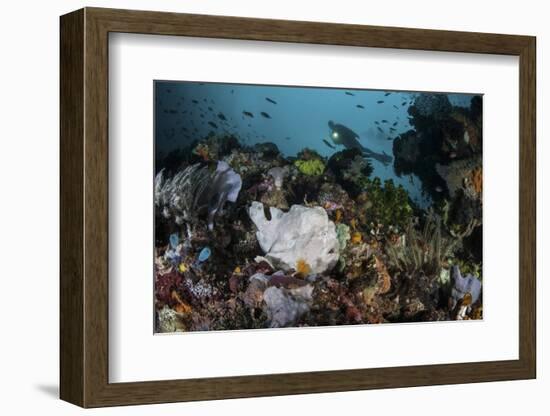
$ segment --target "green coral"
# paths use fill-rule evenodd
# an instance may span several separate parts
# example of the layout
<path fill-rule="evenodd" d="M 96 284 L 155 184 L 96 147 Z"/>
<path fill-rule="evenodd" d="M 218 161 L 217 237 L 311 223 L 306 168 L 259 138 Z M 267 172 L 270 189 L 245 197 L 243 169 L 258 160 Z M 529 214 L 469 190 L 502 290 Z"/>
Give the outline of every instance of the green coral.
<path fill-rule="evenodd" d="M 392 179 L 386 180 L 382 186 L 381 179 L 377 177 L 371 180 L 366 177 L 363 181 L 363 187 L 366 197 L 366 210 L 365 215 L 369 220 L 380 224 L 396 226 L 400 228 L 404 228 L 412 218 L 413 210 L 407 191 L 400 185 L 396 187 Z"/>
<path fill-rule="evenodd" d="M 325 169 L 325 165 L 323 161 L 319 159 L 315 159 L 305 160 L 299 159 L 294 162 L 294 164 L 302 174 L 309 176 L 317 176 L 322 175 Z"/>
<path fill-rule="evenodd" d="M 350 227 L 345 224 L 341 223 L 336 226 L 337 241 L 338 240 L 340 251 L 342 251 L 346 248 L 347 244 L 347 243 L 351 238 L 350 231 Z"/>

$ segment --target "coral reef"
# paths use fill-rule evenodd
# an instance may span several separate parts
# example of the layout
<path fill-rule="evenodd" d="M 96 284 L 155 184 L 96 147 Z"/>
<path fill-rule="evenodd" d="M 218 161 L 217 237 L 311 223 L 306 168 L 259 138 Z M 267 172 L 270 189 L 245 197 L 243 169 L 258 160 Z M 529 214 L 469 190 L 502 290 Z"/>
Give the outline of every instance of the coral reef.
<path fill-rule="evenodd" d="M 398 227 L 403 227 L 409 222 L 412 217 L 413 211 L 413 204 L 409 199 L 408 194 L 402 186 L 396 186 L 392 180 L 386 180 L 383 186 L 379 178 L 375 178 L 372 180 L 366 180 L 364 183 L 363 192 L 358 196 L 357 201 L 364 210 L 363 213 L 365 223 L 368 219 L 376 224 L 391 224 Z"/>
<path fill-rule="evenodd" d="M 318 159 L 304 160 L 299 159 L 294 162 L 294 164 L 302 174 L 309 176 L 315 176 L 322 175 L 325 169 L 325 165 L 322 160 Z"/>
<path fill-rule="evenodd" d="M 440 275 L 442 264 L 447 260 L 452 257 L 460 241 L 446 236 L 442 233 L 441 220 L 431 212 L 429 212 L 422 231 L 418 231 L 410 222 L 405 231 L 405 232 L 396 244 L 390 244 L 386 246 L 390 266 L 400 274 L 408 279 L 413 280 L 421 275 L 435 278 Z"/>
<path fill-rule="evenodd" d="M 188 129 L 189 140 L 183 148 L 156 155 L 154 186 L 155 226 L 154 274 L 155 333 L 339 325 L 366 325 L 386 323 L 481 319 L 483 314 L 482 210 L 483 206 L 482 123 L 480 98 L 474 97 L 462 107 L 453 104 L 446 94 L 410 93 L 401 102 L 390 94 L 373 104 L 399 109 L 402 119 L 380 119 L 376 143 L 362 133 L 339 143 L 329 136 L 311 148 L 296 147 L 306 138 L 292 135 L 278 139 L 277 129 L 261 137 L 252 133 L 259 123 L 273 123 L 277 112 L 244 111 L 239 117 L 252 129 L 249 138 L 231 134 L 228 114 L 210 110 L 215 122 L 198 120 L 227 133 L 210 133 L 204 137 Z M 331 133 L 346 133 L 345 126 L 333 124 Z M 393 160 L 382 151 L 393 147 Z M 196 99 L 209 109 L 213 102 Z M 381 152 L 376 157 L 363 144 Z M 392 132 L 390 138 L 381 132 Z"/>
<path fill-rule="evenodd" d="M 313 288 L 310 284 L 294 289 L 287 289 L 275 287 L 270 287 L 266 289 L 263 295 L 263 301 L 265 302 L 267 315 L 270 327 L 279 327 L 294 326 L 300 317 L 309 311 L 309 305 Z"/>
<path fill-rule="evenodd" d="M 288 170 L 289 172 L 288 166 L 282 167 L 277 166 L 270 169 L 269 168 L 268 175 L 270 175 L 274 180 L 274 184 L 276 189 L 281 190 L 283 186 L 284 179 L 288 174 Z"/>
<path fill-rule="evenodd" d="M 440 192 L 441 188 L 445 189 L 445 183 L 438 174 L 436 166 L 444 166 L 454 161 L 478 157 L 481 152 L 481 108 L 478 98 L 474 96 L 468 109 L 452 106 L 445 94 L 419 94 L 415 99 L 413 105 L 409 108 L 410 122 L 414 128 L 400 135 L 393 143 L 393 153 L 395 157 L 394 169 L 397 175 L 415 174 L 421 179 L 424 191 L 437 201 L 448 196 L 445 192 Z"/>
<path fill-rule="evenodd" d="M 161 170 L 155 177 L 154 192 L 154 199 L 155 205 L 165 218 L 173 218 L 176 224 L 181 225 L 186 222 L 191 223 L 197 222 L 198 217 L 202 211 L 207 210 L 208 214 L 208 227 L 212 230 L 215 215 L 219 213 L 227 201 L 236 202 L 242 185 L 241 177 L 223 161 L 218 161 L 215 173 L 211 172 L 208 167 L 197 164 L 192 165 L 182 170 L 169 179 L 165 178 L 165 171 Z"/>
<path fill-rule="evenodd" d="M 437 172 L 445 182 L 451 198 L 454 198 L 460 189 L 471 199 L 481 199 L 481 193 L 482 180 L 481 169 L 481 157 L 474 157 L 466 159 L 453 161 L 447 165 L 436 164 L 435 168 Z"/>
<path fill-rule="evenodd" d="M 348 193 L 353 197 L 357 196 L 362 191 L 367 179 L 373 172 L 373 167 L 370 161 L 364 157 L 362 152 L 358 149 L 352 149 L 343 150 L 332 155 L 328 162 L 328 167 L 335 176 L 337 180 Z"/>
<path fill-rule="evenodd" d="M 462 276 L 459 267 L 455 265 L 451 270 L 451 278 L 453 282 L 452 293 L 452 297 L 453 303 L 452 308 L 455 308 L 458 303 L 468 296 L 469 298 L 468 305 L 475 304 L 480 299 L 481 293 L 481 281 L 473 275 L 469 274 L 465 276 Z"/>
<path fill-rule="evenodd" d="M 231 169 L 226 161 L 218 161 L 216 171 L 212 177 L 209 189 L 208 218 L 208 225 L 209 229 L 212 229 L 215 215 L 222 209 L 226 201 L 233 202 L 237 200 L 242 184 L 241 176 Z"/>
<path fill-rule="evenodd" d="M 154 183 L 154 199 L 155 205 L 165 218 L 172 218 L 179 226 L 185 222 L 195 222 L 198 212 L 204 207 L 206 194 L 211 180 L 211 174 L 207 167 L 202 166 L 198 163 L 185 168 L 169 179 L 165 178 L 165 172 L 163 168 L 156 176 Z"/>

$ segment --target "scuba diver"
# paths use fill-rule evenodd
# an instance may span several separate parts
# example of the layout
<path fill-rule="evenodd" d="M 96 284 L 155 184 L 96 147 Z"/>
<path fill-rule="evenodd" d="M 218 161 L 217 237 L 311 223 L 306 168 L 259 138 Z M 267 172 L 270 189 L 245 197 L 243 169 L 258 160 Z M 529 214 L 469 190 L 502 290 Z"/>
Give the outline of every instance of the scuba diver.
<path fill-rule="evenodd" d="M 384 152 L 380 153 L 375 152 L 361 145 L 358 140 L 359 139 L 359 135 L 349 128 L 341 124 L 336 124 L 331 119 L 328 123 L 330 130 L 330 138 L 335 144 L 342 145 L 348 149 L 358 149 L 367 157 L 377 160 L 385 165 L 388 165 L 392 162 L 393 158 Z"/>

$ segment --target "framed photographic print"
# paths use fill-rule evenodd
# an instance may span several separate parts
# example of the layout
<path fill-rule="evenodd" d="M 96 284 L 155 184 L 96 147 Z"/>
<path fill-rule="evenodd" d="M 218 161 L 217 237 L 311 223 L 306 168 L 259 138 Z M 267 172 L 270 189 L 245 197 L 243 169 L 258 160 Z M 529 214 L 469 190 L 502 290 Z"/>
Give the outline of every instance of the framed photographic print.
<path fill-rule="evenodd" d="M 61 398 L 84 407 L 153 403 L 521 379 L 536 377 L 535 290 L 535 37 L 89 8 L 61 16 Z"/>

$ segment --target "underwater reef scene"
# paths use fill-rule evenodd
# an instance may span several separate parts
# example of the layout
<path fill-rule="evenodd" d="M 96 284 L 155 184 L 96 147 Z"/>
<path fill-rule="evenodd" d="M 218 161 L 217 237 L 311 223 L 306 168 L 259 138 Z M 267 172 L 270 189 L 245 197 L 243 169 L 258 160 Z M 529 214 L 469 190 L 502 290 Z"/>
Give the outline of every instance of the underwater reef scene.
<path fill-rule="evenodd" d="M 155 237 L 154 263 L 155 333 L 465 320 L 482 320 L 482 95 L 164 81 L 155 81 L 155 164 L 154 181 Z"/>

